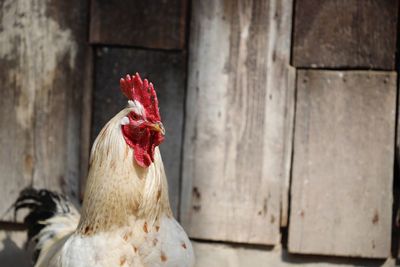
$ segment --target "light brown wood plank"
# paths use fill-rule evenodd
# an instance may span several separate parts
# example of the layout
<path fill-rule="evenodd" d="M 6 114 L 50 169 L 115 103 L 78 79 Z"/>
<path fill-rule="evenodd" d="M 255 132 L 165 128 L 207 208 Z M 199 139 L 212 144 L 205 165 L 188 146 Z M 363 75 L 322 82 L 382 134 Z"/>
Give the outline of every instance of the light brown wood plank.
<path fill-rule="evenodd" d="M 290 155 L 290 143 L 287 136 L 291 131 L 291 107 L 286 103 L 293 103 L 293 90 L 290 86 L 293 72 L 289 72 L 289 64 L 291 13 L 292 1 L 193 1 L 192 12 L 188 90 L 185 129 L 182 199 L 181 204 L 181 221 L 191 237 L 206 239 L 265 244 L 278 244 L 279 235 L 281 200 L 281 191 L 288 176 Z"/>
<path fill-rule="evenodd" d="M 79 170 L 81 95 L 84 85 L 85 54 L 86 50 L 87 3 L 83 1 L 71 1 L 64 3 L 53 1 L 37 1 L 7 0 L 0 3 L 0 94 L 0 166 L 0 220 L 9 219 L 4 213 L 16 198 L 20 190 L 30 185 L 64 192 L 73 198 L 79 193 Z"/>
<path fill-rule="evenodd" d="M 293 39 L 293 63 L 295 67 L 312 68 L 355 68 L 374 69 L 395 70 L 395 63 L 396 43 L 398 27 L 398 12 L 399 0 L 393 0 L 302 0 L 296 2 L 296 9 Z"/>
<path fill-rule="evenodd" d="M 289 251 L 306 254 L 319 254 L 376 258 L 387 258 L 390 254 L 394 150 L 396 97 L 396 73 L 391 72 L 343 71 L 305 71 L 299 70 L 297 74 L 297 97 L 295 125 L 294 152 L 291 197 L 291 210 L 289 234 Z"/>

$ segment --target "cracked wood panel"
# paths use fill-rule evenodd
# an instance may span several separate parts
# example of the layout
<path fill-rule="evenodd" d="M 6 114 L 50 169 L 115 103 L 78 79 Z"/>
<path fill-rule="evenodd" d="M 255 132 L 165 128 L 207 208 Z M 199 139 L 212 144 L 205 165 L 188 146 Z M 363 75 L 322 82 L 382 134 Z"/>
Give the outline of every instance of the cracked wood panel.
<path fill-rule="evenodd" d="M 185 45 L 186 37 L 185 38 L 188 0 L 154 0 L 150 1 L 138 0 L 132 0 L 128 1 L 122 0 L 91 0 L 91 7 L 90 36 L 90 43 L 112 45 L 110 44 L 162 49 L 183 49 Z"/>
<path fill-rule="evenodd" d="M 6 220 L 11 217 L 5 213 L 16 198 L 20 190 L 27 186 L 42 187 L 63 192 L 72 197 L 78 195 L 79 173 L 81 92 L 84 85 L 85 53 L 86 49 L 85 45 L 87 10 L 85 1 L 71 1 L 60 3 L 56 1 L 41 1 L 5 0 L 0 3 L 0 140 L 0 220 Z"/>
<path fill-rule="evenodd" d="M 294 73 L 289 66 L 292 1 L 207 1 L 193 1 L 192 13 L 187 104 L 186 109 L 182 198 L 181 203 L 181 220 L 190 237 L 194 238 L 264 244 L 278 244 L 280 237 L 281 198 L 286 200 L 290 161 L 293 102 L 293 83 Z"/>
<path fill-rule="evenodd" d="M 304 0 L 296 1 L 293 43 L 293 63 L 295 67 L 310 68 L 357 68 L 394 70 L 397 33 L 398 0 L 323 0 Z"/>
<path fill-rule="evenodd" d="M 291 211 L 289 233 L 289 251 L 295 253 L 366 257 L 371 258 L 387 258 L 390 254 L 392 211 L 392 192 L 395 137 L 396 89 L 397 74 L 393 72 L 335 71 L 299 70 L 297 74 L 297 95 L 291 197 Z"/>
<path fill-rule="evenodd" d="M 166 130 L 166 139 L 160 146 L 160 148 L 169 184 L 169 193 L 171 205 L 175 215 L 177 215 L 180 195 L 180 176 L 183 124 L 186 69 L 186 54 L 181 52 L 154 51 L 137 49 L 99 47 L 96 51 L 95 86 L 93 96 L 92 141 L 93 141 L 104 125 L 116 114 L 127 105 L 127 99 L 121 92 L 119 88 L 119 80 L 128 73 L 133 74 L 138 71 L 142 77 L 147 78 L 154 84 L 158 96 L 161 116 Z"/>

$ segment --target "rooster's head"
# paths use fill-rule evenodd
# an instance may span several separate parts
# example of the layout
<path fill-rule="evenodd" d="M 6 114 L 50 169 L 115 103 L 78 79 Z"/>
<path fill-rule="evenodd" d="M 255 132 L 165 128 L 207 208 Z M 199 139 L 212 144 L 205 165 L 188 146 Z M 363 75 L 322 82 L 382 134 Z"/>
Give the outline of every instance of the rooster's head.
<path fill-rule="evenodd" d="M 124 78 L 121 78 L 120 83 L 121 90 L 128 99 L 128 103 L 131 111 L 122 119 L 121 123 L 122 133 L 126 142 L 134 151 L 134 157 L 138 165 L 145 168 L 149 166 L 154 160 L 155 147 L 159 145 L 164 140 L 165 130 L 163 126 L 159 112 L 158 101 L 157 96 L 152 83 L 149 83 L 147 79 L 142 80 L 139 74 L 137 73 L 134 75 L 128 75 Z"/>

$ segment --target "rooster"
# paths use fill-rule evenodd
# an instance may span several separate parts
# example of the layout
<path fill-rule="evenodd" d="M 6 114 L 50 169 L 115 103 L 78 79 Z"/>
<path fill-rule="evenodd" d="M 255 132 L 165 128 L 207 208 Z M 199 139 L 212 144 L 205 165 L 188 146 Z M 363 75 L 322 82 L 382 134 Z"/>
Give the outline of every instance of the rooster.
<path fill-rule="evenodd" d="M 34 248 L 33 259 L 36 267 L 106 267 L 123 266 L 127 267 L 180 266 L 194 266 L 194 256 L 191 244 L 185 232 L 174 218 L 169 204 L 167 180 L 158 146 L 164 139 L 165 131 L 160 117 L 157 97 L 153 85 L 137 74 L 120 79 L 120 86 L 123 93 L 128 99 L 128 107 L 122 110 L 106 124 L 97 137 L 91 150 L 89 172 L 80 216 L 76 210 L 62 195 L 45 190 L 26 189 L 22 191 L 15 204 L 15 211 L 28 207 L 29 212 L 25 219 L 28 229 L 28 238 Z"/>

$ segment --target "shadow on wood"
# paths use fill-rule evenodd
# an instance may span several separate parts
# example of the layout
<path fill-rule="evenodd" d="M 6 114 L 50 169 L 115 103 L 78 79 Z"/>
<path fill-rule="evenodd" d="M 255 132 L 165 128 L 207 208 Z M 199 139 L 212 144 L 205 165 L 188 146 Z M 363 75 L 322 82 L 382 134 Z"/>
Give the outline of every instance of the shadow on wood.
<path fill-rule="evenodd" d="M 26 267 L 31 266 L 30 262 L 30 257 L 27 252 L 24 248 L 24 244 L 26 239 L 26 232 L 7 231 L 1 230 L 0 233 L 0 265 L 3 267 L 12 267 L 10 266 Z"/>

